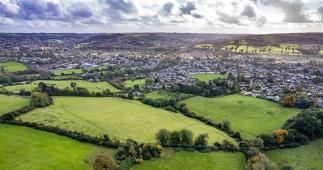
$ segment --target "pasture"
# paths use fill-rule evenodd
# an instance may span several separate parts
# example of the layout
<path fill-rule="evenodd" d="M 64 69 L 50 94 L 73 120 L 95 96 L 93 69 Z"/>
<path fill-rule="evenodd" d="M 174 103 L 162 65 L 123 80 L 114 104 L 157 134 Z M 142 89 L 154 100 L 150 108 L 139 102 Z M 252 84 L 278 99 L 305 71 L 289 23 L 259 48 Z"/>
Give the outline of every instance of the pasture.
<path fill-rule="evenodd" d="M 313 169 L 320 170 L 323 166 L 323 138 L 310 142 L 309 144 L 305 145 L 295 148 L 277 149 L 269 151 L 266 152 L 266 154 L 271 161 L 278 167 L 281 163 L 285 163 L 292 166 L 295 170 L 308 170 Z"/>
<path fill-rule="evenodd" d="M 261 99 L 256 98 L 248 96 L 238 95 L 230 95 L 228 96 L 212 98 L 200 97 L 194 97 L 181 101 L 187 104 L 188 108 L 199 115 L 205 116 L 215 121 L 216 122 L 229 121 L 232 129 L 241 133 L 242 137 L 249 139 L 251 139 L 262 133 L 271 133 L 275 130 L 281 128 L 285 121 L 290 118 L 298 114 L 302 110 L 295 108 L 286 108 L 281 106 L 280 104 Z"/>
<path fill-rule="evenodd" d="M 197 74 L 191 74 L 191 77 L 197 79 L 201 81 L 208 81 L 220 78 L 226 78 L 227 76 L 226 74 L 210 73 L 199 73 Z"/>
<path fill-rule="evenodd" d="M 133 88 L 135 84 L 136 85 L 139 85 L 140 89 L 145 83 L 145 79 L 137 79 L 133 80 L 128 80 L 124 81 L 124 86 L 127 88 Z"/>
<path fill-rule="evenodd" d="M 29 83 L 24 82 L 24 83 L 16 85 L 3 87 L 7 90 L 16 93 L 18 93 L 21 89 L 25 89 L 27 91 L 31 91 L 37 88 L 39 82 L 43 82 L 46 84 L 50 85 L 54 85 L 54 86 L 62 89 L 68 87 L 70 87 L 71 82 L 76 82 L 77 86 L 77 87 L 81 87 L 86 88 L 91 92 L 101 92 L 107 89 L 110 89 L 111 92 L 119 92 L 120 90 L 116 88 L 107 82 L 92 82 L 81 80 L 56 80 L 58 81 L 52 80 L 39 80 Z"/>
<path fill-rule="evenodd" d="M 15 96 L 11 96 L 3 95 L 0 94 L 0 116 L 6 113 L 17 110 L 18 109 L 28 105 L 29 103 L 29 99 L 24 97 Z"/>
<path fill-rule="evenodd" d="M 61 136 L 51 133 L 41 131 L 25 127 L 1 124 L 0 125 L 0 154 L 1 152 L 0 161 L 0 169 L 7 170 L 27 170 L 25 169 L 40 170 L 69 169 L 86 170 L 90 169 L 95 154 L 99 152 L 103 152 L 108 154 L 112 154 L 113 150 L 99 147 L 92 145 L 80 142 Z"/>
<path fill-rule="evenodd" d="M 155 142 L 155 135 L 160 129 L 177 130 L 185 128 L 190 130 L 196 135 L 203 133 L 208 133 L 210 145 L 216 141 L 221 142 L 225 139 L 232 141 L 234 141 L 224 133 L 214 128 L 206 125 L 197 120 L 186 117 L 180 113 L 175 113 L 145 105 L 137 101 L 110 97 L 102 97 L 98 98 L 94 97 L 54 97 L 54 105 L 44 108 L 40 108 L 16 118 L 28 122 L 36 122 L 51 126 L 56 126 L 64 129 L 68 129 L 74 131 L 81 131 L 89 135 L 96 136 L 100 136 L 107 134 L 112 137 L 123 141 L 129 138 L 142 142 Z"/>
<path fill-rule="evenodd" d="M 296 55 L 302 55 L 302 53 L 298 50 L 299 46 L 298 44 L 291 44 L 281 43 L 283 44 L 279 44 L 279 46 L 272 46 L 268 45 L 268 46 L 257 47 L 246 44 L 242 44 L 238 45 L 232 44 L 226 46 L 222 49 L 226 49 L 232 52 L 250 53 L 265 54 L 273 54 L 277 55 L 279 54 Z"/>
<path fill-rule="evenodd" d="M 155 100 L 161 99 L 168 100 L 174 98 L 172 99 L 177 99 L 179 100 L 190 97 L 193 95 L 189 94 L 174 92 L 163 91 L 155 90 L 157 91 L 153 91 L 145 94 L 145 98 L 149 98 Z"/>
<path fill-rule="evenodd" d="M 24 64 L 16 62 L 0 62 L 0 68 L 3 68 L 5 72 L 14 72 L 27 70 L 27 68 Z"/>
<path fill-rule="evenodd" d="M 206 169 L 213 170 L 237 170 L 244 169 L 245 163 L 245 156 L 241 153 L 236 153 L 214 152 L 207 153 L 193 152 L 183 152 L 185 151 L 177 152 L 169 150 L 165 150 L 162 155 L 161 159 L 154 159 L 149 161 L 145 161 L 141 164 L 133 166 L 132 170 L 153 170 L 151 169 L 158 170 L 208 170 Z"/>
<path fill-rule="evenodd" d="M 55 76 L 66 75 L 81 74 L 83 73 L 82 69 L 61 69 L 57 70 L 54 70 L 53 72 Z"/>

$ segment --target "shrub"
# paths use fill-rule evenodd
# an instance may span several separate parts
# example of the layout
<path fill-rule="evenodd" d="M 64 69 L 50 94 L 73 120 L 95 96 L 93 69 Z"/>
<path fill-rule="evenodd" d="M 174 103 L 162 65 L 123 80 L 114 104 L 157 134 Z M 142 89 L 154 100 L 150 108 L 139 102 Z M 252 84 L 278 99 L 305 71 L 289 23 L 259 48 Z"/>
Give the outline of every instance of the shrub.
<path fill-rule="evenodd" d="M 31 96 L 31 100 L 30 105 L 36 107 L 45 107 L 50 105 L 54 103 L 53 102 L 52 98 L 51 98 L 46 94 L 45 93 L 33 92 Z"/>
<path fill-rule="evenodd" d="M 97 155 L 93 164 L 93 169 L 96 170 L 115 170 L 117 167 L 117 165 L 114 160 L 110 155 L 102 154 L 98 154 L 100 155 Z"/>

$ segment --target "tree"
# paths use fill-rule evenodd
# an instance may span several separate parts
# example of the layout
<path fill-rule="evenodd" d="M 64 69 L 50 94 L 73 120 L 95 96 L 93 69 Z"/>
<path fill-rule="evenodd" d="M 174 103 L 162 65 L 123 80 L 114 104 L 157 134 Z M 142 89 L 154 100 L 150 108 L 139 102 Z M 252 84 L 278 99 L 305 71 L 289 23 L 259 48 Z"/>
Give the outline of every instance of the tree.
<path fill-rule="evenodd" d="M 39 82 L 38 85 L 38 89 L 40 92 L 44 92 L 46 90 L 47 86 L 48 85 L 43 82 Z"/>
<path fill-rule="evenodd" d="M 258 152 L 256 154 L 248 159 L 248 162 L 246 168 L 248 170 L 272 170 L 276 169 L 274 167 L 265 154 Z"/>
<path fill-rule="evenodd" d="M 133 99 L 134 97 L 134 95 L 132 91 L 129 91 L 128 93 L 128 97 L 129 99 Z"/>
<path fill-rule="evenodd" d="M 117 169 L 117 165 L 114 160 L 110 155 L 104 154 L 101 154 L 97 155 L 94 161 L 93 165 L 93 169 L 96 170 L 115 170 Z"/>
<path fill-rule="evenodd" d="M 162 145 L 156 144 L 144 144 L 142 147 L 142 154 L 144 159 L 146 160 L 150 160 L 152 158 L 160 157 L 161 154 L 163 150 L 161 146 Z"/>
<path fill-rule="evenodd" d="M 53 104 L 53 102 L 52 98 L 49 97 L 46 93 L 34 92 L 33 92 L 31 96 L 30 106 L 31 104 L 31 106 L 40 107 L 45 107 L 49 105 Z"/>
<path fill-rule="evenodd" d="M 175 146 L 180 146 L 181 142 L 181 133 L 178 131 L 174 131 L 172 132 L 171 132 L 169 141 L 170 145 Z"/>
<path fill-rule="evenodd" d="M 162 129 L 158 131 L 156 135 L 156 139 L 158 143 L 164 146 L 170 145 L 169 144 L 169 142 L 171 134 L 168 130 L 164 129 Z"/>
<path fill-rule="evenodd" d="M 181 141 L 182 139 L 181 144 L 183 146 L 191 146 L 193 143 L 193 132 L 189 130 L 185 129 L 183 129 L 180 131 L 181 135 Z"/>
<path fill-rule="evenodd" d="M 76 82 L 71 82 L 70 85 L 71 89 L 72 87 L 75 92 L 77 84 Z"/>
<path fill-rule="evenodd" d="M 195 138 L 194 143 L 195 146 L 200 149 L 205 149 L 207 146 L 208 134 L 201 134 Z"/>
<path fill-rule="evenodd" d="M 276 142 L 276 143 L 280 144 L 284 142 L 285 138 L 288 134 L 288 131 L 281 129 L 279 129 L 273 132 L 273 134 L 274 138 Z"/>
<path fill-rule="evenodd" d="M 286 107 L 294 107 L 295 105 L 295 98 L 292 96 L 291 96 L 287 95 L 289 96 L 284 96 L 282 101 L 282 105 Z"/>

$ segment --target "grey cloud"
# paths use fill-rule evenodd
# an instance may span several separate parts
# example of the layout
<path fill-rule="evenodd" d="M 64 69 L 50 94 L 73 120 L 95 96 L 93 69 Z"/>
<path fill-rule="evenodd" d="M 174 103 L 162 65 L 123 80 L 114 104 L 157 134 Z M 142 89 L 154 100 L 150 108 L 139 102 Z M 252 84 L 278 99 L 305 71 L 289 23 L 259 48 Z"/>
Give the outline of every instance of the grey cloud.
<path fill-rule="evenodd" d="M 254 7 L 252 7 L 249 5 L 247 5 L 244 9 L 241 14 L 242 16 L 246 16 L 251 18 L 256 17 L 256 14 L 253 8 Z"/>
<path fill-rule="evenodd" d="M 81 3 L 82 4 L 73 5 L 73 6 L 70 10 L 72 15 L 75 17 L 84 18 L 88 18 L 92 16 L 92 12 L 91 11 L 86 5 Z"/>
<path fill-rule="evenodd" d="M 323 6 L 319 8 L 318 11 L 321 17 L 321 21 L 323 21 Z"/>
<path fill-rule="evenodd" d="M 185 6 L 181 5 L 183 6 L 180 7 L 181 15 L 184 14 L 191 15 L 192 13 L 192 11 L 196 10 L 195 4 L 192 2 L 187 2 Z"/>
<path fill-rule="evenodd" d="M 109 9 L 110 9 L 114 11 L 115 12 L 131 13 L 136 11 L 136 9 L 134 5 L 131 1 L 127 2 L 124 0 L 106 0 L 107 5 L 108 3 Z"/>
<path fill-rule="evenodd" d="M 165 14 L 163 15 L 168 16 L 171 12 L 174 6 L 174 4 L 170 2 L 166 3 L 165 3 L 162 8 L 162 14 Z"/>
<path fill-rule="evenodd" d="M 232 24 L 240 24 L 240 21 L 238 17 L 234 16 L 221 12 L 217 12 L 217 14 L 221 17 L 218 19 L 222 22 Z"/>
<path fill-rule="evenodd" d="M 107 0 L 105 1 L 108 6 L 108 8 L 106 11 L 106 12 L 109 17 L 111 21 L 116 23 L 118 22 L 122 22 L 129 19 L 124 18 L 123 15 L 124 14 L 130 14 L 138 12 L 134 4 L 130 1 L 126 2 L 125 0 Z M 133 18 L 129 20 L 136 20 L 136 18 L 134 16 Z"/>
<path fill-rule="evenodd" d="M 195 13 L 194 13 L 191 15 L 195 18 L 199 18 L 197 19 L 202 18 L 203 18 L 203 15 Z"/>
<path fill-rule="evenodd" d="M 312 22 L 308 17 L 305 12 L 304 5 L 300 0 L 291 1 L 283 0 L 260 0 L 260 2 L 266 5 L 272 5 L 274 6 L 282 9 L 285 15 L 284 21 L 286 22 L 297 23 L 305 23 Z"/>
<path fill-rule="evenodd" d="M 196 13 L 192 12 L 196 10 L 196 7 L 194 2 L 187 2 L 186 5 L 181 5 L 180 10 L 181 14 L 180 12 L 181 17 L 183 15 L 190 15 L 194 17 L 195 18 L 200 19 L 198 18 L 203 18 L 203 15 Z"/>

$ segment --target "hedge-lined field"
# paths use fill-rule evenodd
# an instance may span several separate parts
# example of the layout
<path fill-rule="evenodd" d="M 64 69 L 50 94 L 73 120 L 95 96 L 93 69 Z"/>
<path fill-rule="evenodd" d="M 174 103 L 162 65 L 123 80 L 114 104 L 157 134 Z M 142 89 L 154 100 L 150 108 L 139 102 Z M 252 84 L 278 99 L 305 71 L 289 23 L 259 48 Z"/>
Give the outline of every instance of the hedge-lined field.
<path fill-rule="evenodd" d="M 28 105 L 29 103 L 29 98 L 25 97 L 13 96 L 1 95 L 0 93 L 0 116 L 6 113 L 17 110 L 18 109 Z"/>
<path fill-rule="evenodd" d="M 322 169 L 323 165 L 323 138 L 322 138 L 315 141 L 310 142 L 309 144 L 305 145 L 295 148 L 281 149 L 277 149 L 269 151 L 266 152 L 266 154 L 269 158 L 277 167 L 283 162 L 290 165 L 294 168 L 294 170 L 317 169 L 318 170 Z"/>
<path fill-rule="evenodd" d="M 272 131 L 281 128 L 285 121 L 290 118 L 298 114 L 302 110 L 294 108 L 286 108 L 281 106 L 280 104 L 257 98 L 247 96 L 239 95 L 230 95 L 228 96 L 212 98 L 200 97 L 200 96 L 187 99 L 182 102 L 187 104 L 188 108 L 196 113 L 207 117 L 212 119 L 217 122 L 229 121 L 233 130 L 241 133 L 244 138 L 252 139 L 261 133 L 272 133 Z"/>
<path fill-rule="evenodd" d="M 28 84 L 27 83 L 23 83 L 18 85 L 8 86 L 7 86 L 3 88 L 16 93 L 20 91 L 20 89 L 24 89 L 28 91 L 32 91 L 33 89 L 37 88 L 39 82 L 43 82 L 49 85 L 54 85 L 54 86 L 62 89 L 68 87 L 70 87 L 71 82 L 76 82 L 77 86 L 77 87 L 81 87 L 86 88 L 91 92 L 101 92 L 107 89 L 110 89 L 111 92 L 117 92 L 121 91 L 110 84 L 111 83 L 105 82 L 92 82 L 81 80 L 56 80 L 58 81 L 52 80 L 38 80 Z"/>
<path fill-rule="evenodd" d="M 5 70 L 3 71 L 10 72 L 14 72 L 27 70 L 27 68 L 24 64 L 15 62 L 0 62 L 0 68 L 2 68 Z"/>
<path fill-rule="evenodd" d="M 163 99 L 163 100 L 176 99 L 188 98 L 189 97 L 193 95 L 189 94 L 175 92 L 171 92 L 163 91 L 155 90 L 157 91 L 153 91 L 145 94 L 145 98 L 149 98 L 154 100 Z"/>
<path fill-rule="evenodd" d="M 197 79 L 201 81 L 208 81 L 220 78 L 225 78 L 228 76 L 225 74 L 209 73 L 199 73 L 197 74 L 191 74 L 191 77 Z"/>
<path fill-rule="evenodd" d="M 245 165 L 245 156 L 241 153 L 236 153 L 214 152 L 209 153 L 191 152 L 186 152 L 182 151 L 178 152 L 167 150 L 162 154 L 162 159 L 157 159 L 146 161 L 141 164 L 136 165 L 131 169 L 136 170 L 193 170 L 240 170 L 244 169 Z"/>
<path fill-rule="evenodd" d="M 138 79 L 134 80 L 128 80 L 124 81 L 124 86 L 127 88 L 133 88 L 135 84 L 136 85 L 139 85 L 140 89 L 145 83 L 145 79 Z"/>
<path fill-rule="evenodd" d="M 233 141 L 225 133 L 214 128 L 206 125 L 194 119 L 189 118 L 179 113 L 175 113 L 145 105 L 137 101 L 118 98 L 106 97 L 97 98 L 93 97 L 54 97 L 54 105 L 44 108 L 37 109 L 18 118 L 23 121 L 43 123 L 44 125 L 56 126 L 74 131 L 81 131 L 89 135 L 100 136 L 107 134 L 112 137 L 122 140 L 125 140 L 129 138 L 142 142 L 155 142 L 155 135 L 159 129 L 178 130 L 185 128 L 191 130 L 196 135 L 207 132 L 210 138 L 209 141 L 212 145 L 215 141 L 222 142 L 224 138 Z"/>
<path fill-rule="evenodd" d="M 83 73 L 82 69 L 60 69 L 62 70 L 57 70 L 53 71 L 53 72 L 55 76 L 66 75 L 79 74 Z"/>
<path fill-rule="evenodd" d="M 0 169 L 6 170 L 27 170 L 25 169 L 40 170 L 69 169 L 86 170 L 90 169 L 95 154 L 99 152 L 104 152 L 111 155 L 114 151 L 111 149 L 103 148 L 88 144 L 79 142 L 74 140 L 51 133 L 41 131 L 19 126 L 0 124 L 0 154 L 1 152 L 0 161 Z"/>

